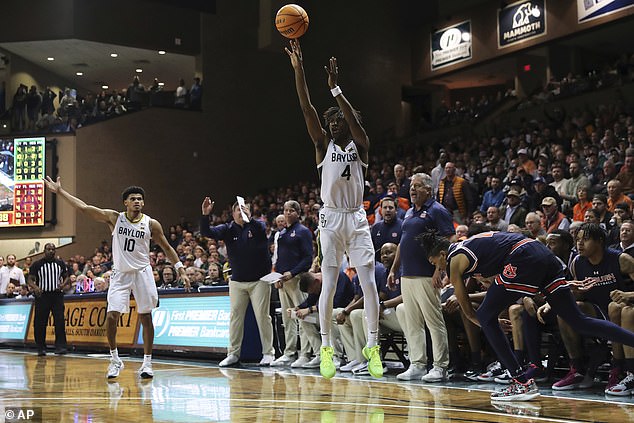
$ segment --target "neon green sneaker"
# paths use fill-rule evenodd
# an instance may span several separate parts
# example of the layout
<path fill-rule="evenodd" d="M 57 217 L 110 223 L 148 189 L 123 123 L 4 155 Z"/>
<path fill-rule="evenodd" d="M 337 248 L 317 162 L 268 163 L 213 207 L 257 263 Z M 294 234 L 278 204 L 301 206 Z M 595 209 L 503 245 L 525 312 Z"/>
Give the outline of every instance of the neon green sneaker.
<path fill-rule="evenodd" d="M 321 411 L 320 416 L 320 423 L 336 423 L 336 417 L 333 411 L 327 410 L 323 411 Z"/>
<path fill-rule="evenodd" d="M 370 423 L 384 423 L 384 413 L 383 409 L 380 408 L 375 410 L 370 414 Z"/>
<path fill-rule="evenodd" d="M 377 345 L 373 347 L 364 347 L 362 351 L 363 355 L 368 361 L 368 372 L 375 378 L 381 378 L 383 375 L 383 365 L 381 361 L 380 347 L 381 346 Z"/>
<path fill-rule="evenodd" d="M 336 372 L 336 368 L 333 362 L 333 356 L 334 352 L 333 347 L 326 347 L 322 346 L 320 352 L 321 361 L 320 362 L 320 372 L 323 377 L 329 379 L 333 377 Z"/>

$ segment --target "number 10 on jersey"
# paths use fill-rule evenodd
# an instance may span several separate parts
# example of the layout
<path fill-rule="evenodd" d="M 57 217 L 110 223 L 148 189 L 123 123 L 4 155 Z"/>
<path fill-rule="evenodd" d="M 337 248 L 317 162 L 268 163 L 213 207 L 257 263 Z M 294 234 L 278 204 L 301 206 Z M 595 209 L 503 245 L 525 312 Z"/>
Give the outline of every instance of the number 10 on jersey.
<path fill-rule="evenodd" d="M 129 238 L 125 238 L 123 247 L 124 251 L 126 251 L 130 252 L 134 251 L 135 243 L 135 239 Z"/>

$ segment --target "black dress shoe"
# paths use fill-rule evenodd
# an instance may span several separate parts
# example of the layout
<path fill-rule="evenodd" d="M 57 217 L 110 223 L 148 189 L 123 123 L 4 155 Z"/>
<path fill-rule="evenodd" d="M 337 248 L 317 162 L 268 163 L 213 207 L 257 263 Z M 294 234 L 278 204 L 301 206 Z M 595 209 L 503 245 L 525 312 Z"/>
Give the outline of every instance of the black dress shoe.
<path fill-rule="evenodd" d="M 55 352 L 56 355 L 66 355 L 68 352 L 69 351 L 65 348 L 58 348 L 60 349 L 56 349 Z"/>
<path fill-rule="evenodd" d="M 40 356 L 46 356 L 46 351 L 42 349 L 39 349 L 37 355 Z"/>

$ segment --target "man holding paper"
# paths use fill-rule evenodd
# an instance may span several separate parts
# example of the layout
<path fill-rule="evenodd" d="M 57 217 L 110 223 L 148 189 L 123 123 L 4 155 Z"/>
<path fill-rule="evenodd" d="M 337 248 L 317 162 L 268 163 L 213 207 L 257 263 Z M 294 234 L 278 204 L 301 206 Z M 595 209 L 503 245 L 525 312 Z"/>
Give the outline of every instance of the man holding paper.
<path fill-rule="evenodd" d="M 218 240 L 223 240 L 226 246 L 228 259 L 232 270 L 232 275 L 229 284 L 229 292 L 231 309 L 229 335 L 230 341 L 227 357 L 218 364 L 222 367 L 235 365 L 239 360 L 244 332 L 244 324 L 246 311 L 249 301 L 251 301 L 259 331 L 262 347 L 263 357 L 259 365 L 269 365 L 275 359 L 273 345 L 273 330 L 269 311 L 270 307 L 271 285 L 260 280 L 271 271 L 271 261 L 269 253 L 265 227 L 263 223 L 252 219 L 249 208 L 236 202 L 232 207 L 232 222 L 210 227 L 210 221 L 209 216 L 215 204 L 207 196 L 202 202 L 202 215 L 200 223 L 201 235 Z"/>
<path fill-rule="evenodd" d="M 291 200 L 284 203 L 284 214 L 286 222 L 286 228 L 282 229 L 277 240 L 277 251 L 276 272 L 282 274 L 281 278 L 274 284 L 279 291 L 279 296 L 282 310 L 293 309 L 305 300 L 306 295 L 299 290 L 299 274 L 308 271 L 312 262 L 312 233 L 299 222 L 300 206 L 297 201 Z M 298 359 L 293 361 L 293 357 L 297 351 L 297 320 L 291 318 L 283 311 L 282 316 L 284 325 L 285 339 L 285 349 L 283 355 L 270 364 L 274 366 L 309 367 L 319 367 L 320 357 L 318 353 L 312 364 L 310 358 L 310 351 L 311 343 L 305 330 L 305 325 L 301 321 L 299 325 L 301 348 Z M 319 349 L 321 343 L 318 339 L 313 346 Z"/>

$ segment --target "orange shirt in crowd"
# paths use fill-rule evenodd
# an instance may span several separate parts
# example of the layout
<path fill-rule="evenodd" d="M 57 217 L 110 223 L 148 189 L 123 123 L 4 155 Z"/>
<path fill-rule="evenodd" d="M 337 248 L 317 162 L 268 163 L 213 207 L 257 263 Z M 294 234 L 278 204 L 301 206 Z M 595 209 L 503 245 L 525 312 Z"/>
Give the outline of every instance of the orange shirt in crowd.
<path fill-rule="evenodd" d="M 608 197 L 608 208 L 607 206 L 608 211 L 612 213 L 615 211 L 616 205 L 620 203 L 624 203 L 628 204 L 630 212 L 632 209 L 633 201 L 627 196 L 622 193 L 620 197 L 615 201 L 612 201 L 612 199 Z"/>
<path fill-rule="evenodd" d="M 578 202 L 573 208 L 573 221 L 578 221 L 583 222 L 584 220 L 584 216 L 586 211 L 592 208 L 592 202 L 588 201 L 586 202 Z"/>

